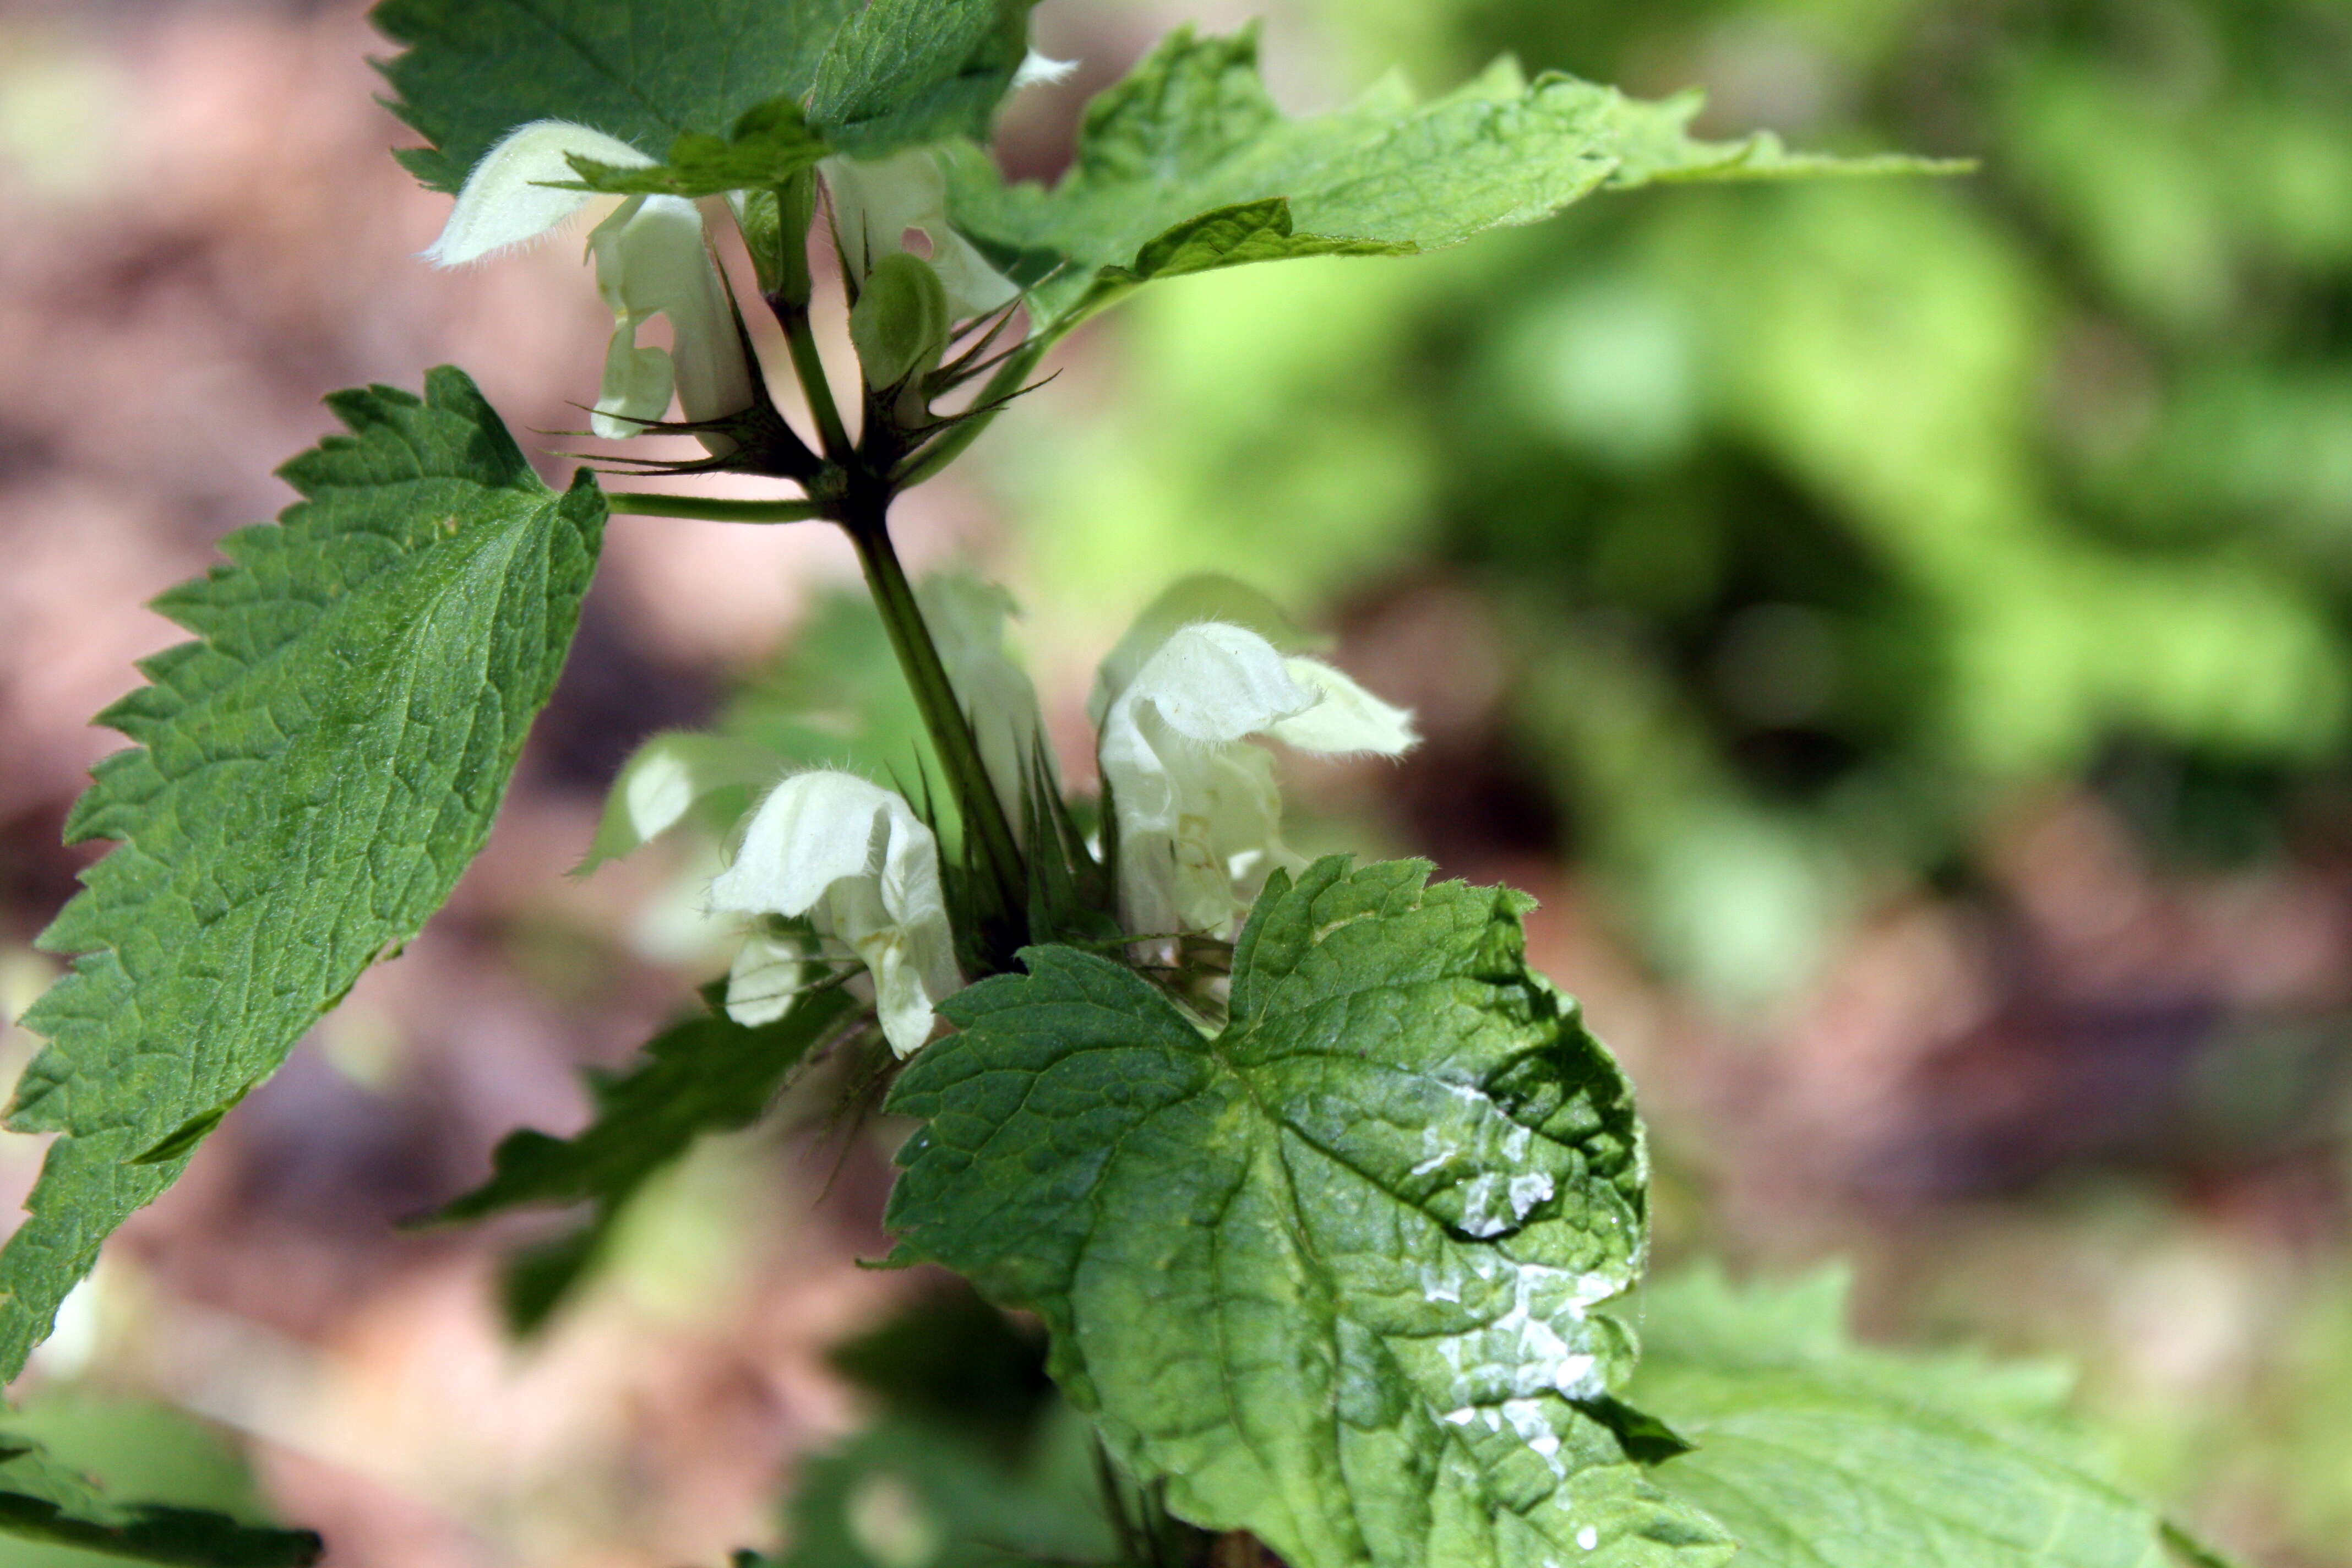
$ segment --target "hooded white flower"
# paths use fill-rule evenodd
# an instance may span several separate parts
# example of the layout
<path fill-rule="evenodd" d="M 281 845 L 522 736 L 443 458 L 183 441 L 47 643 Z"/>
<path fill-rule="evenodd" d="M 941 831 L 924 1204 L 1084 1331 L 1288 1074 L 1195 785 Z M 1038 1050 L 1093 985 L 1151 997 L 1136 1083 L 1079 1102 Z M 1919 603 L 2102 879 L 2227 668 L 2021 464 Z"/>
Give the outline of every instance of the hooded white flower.
<path fill-rule="evenodd" d="M 628 197 L 590 234 L 589 252 L 598 269 L 598 289 L 617 320 L 591 426 L 600 437 L 619 438 L 641 433 L 644 421 L 662 418 L 675 395 L 688 421 L 723 417 L 750 406 L 754 397 L 752 373 L 717 268 L 707 249 L 699 210 L 682 197 L 654 195 Z M 578 178 L 569 160 L 574 156 L 627 168 L 648 166 L 654 159 L 604 132 L 563 121 L 540 121 L 516 129 L 493 148 L 470 173 L 444 231 L 425 257 L 444 267 L 462 265 L 539 238 L 557 228 L 594 198 L 590 193 L 557 188 Z M 674 348 L 639 347 L 638 332 L 656 314 L 670 321 Z"/>
<path fill-rule="evenodd" d="M 930 1037 L 936 1003 L 962 986 L 941 886 L 935 837 L 900 796 L 856 775 L 816 770 L 785 779 L 753 813 L 732 864 L 711 885 L 714 911 L 809 918 L 819 935 L 846 944 L 866 966 L 886 1039 L 900 1057 L 909 1056 Z M 798 983 L 797 955 L 763 935 L 754 935 L 738 962 L 739 982 L 747 987 L 740 1013 L 730 991 L 730 1011 L 747 1024 L 772 1020 L 788 1010 Z"/>
<path fill-rule="evenodd" d="M 946 182 L 936 150 L 918 146 L 871 162 L 840 155 L 824 160 L 818 167 L 832 195 L 835 232 L 850 270 L 861 280 L 881 256 L 906 251 L 905 235 L 910 230 L 924 233 L 930 246 L 929 262 L 948 294 L 951 319 L 959 321 L 992 312 L 1010 303 L 1019 293 L 950 224 L 946 214 Z"/>
<path fill-rule="evenodd" d="M 1417 741 L 1409 712 L 1381 701 L 1337 669 L 1316 659 L 1285 656 L 1262 636 L 1234 625 L 1205 621 L 1175 629 L 1121 686 L 1113 679 L 1099 740 L 1099 767 L 1118 819 L 1120 917 L 1130 933 L 1230 932 L 1277 865 L 1295 869 L 1304 863 L 1280 839 L 1280 803 L 1270 753 L 1249 740 L 1263 735 L 1315 752 L 1400 755 Z"/>
<path fill-rule="evenodd" d="M 754 400 L 751 367 L 715 265 L 706 247 L 701 216 L 694 203 L 677 196 L 653 195 L 630 197 L 590 235 L 590 251 L 597 268 L 599 290 L 616 318 L 601 395 L 591 424 L 596 434 L 611 439 L 636 435 L 644 421 L 662 418 L 675 392 L 682 413 L 688 421 L 718 418 L 747 409 Z M 673 349 L 637 346 L 638 331 L 655 315 L 667 315 L 672 326 Z"/>

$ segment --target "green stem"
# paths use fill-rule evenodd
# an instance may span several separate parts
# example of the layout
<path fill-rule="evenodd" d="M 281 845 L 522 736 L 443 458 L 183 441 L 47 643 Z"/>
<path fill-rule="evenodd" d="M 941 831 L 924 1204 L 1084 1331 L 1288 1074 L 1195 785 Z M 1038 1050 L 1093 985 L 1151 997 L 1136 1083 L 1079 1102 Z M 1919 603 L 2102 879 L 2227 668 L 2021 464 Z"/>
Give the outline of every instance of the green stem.
<path fill-rule="evenodd" d="M 778 310 L 796 375 L 817 425 L 824 456 L 836 462 L 846 461 L 853 449 L 834 396 L 813 331 L 809 312 L 804 306 L 785 305 Z"/>
<path fill-rule="evenodd" d="M 961 812 L 965 831 L 979 849 L 981 863 L 994 881 L 1006 910 L 1026 908 L 1026 874 L 1016 840 L 985 767 L 969 721 L 925 623 L 910 584 L 890 541 L 879 507 L 869 515 L 845 521 L 891 642 Z"/>
<path fill-rule="evenodd" d="M 693 520 L 757 523 L 781 523 L 814 520 L 824 515 L 816 503 L 805 500 L 743 500 L 642 492 L 612 492 L 605 496 L 610 511 L 618 514 L 658 516 Z"/>

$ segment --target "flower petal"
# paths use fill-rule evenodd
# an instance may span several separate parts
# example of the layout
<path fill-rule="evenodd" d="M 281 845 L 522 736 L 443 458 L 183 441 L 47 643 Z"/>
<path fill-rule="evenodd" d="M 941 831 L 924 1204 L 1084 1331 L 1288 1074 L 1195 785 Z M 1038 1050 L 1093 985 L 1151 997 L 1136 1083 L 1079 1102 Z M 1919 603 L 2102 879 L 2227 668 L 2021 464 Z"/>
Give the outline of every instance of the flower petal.
<path fill-rule="evenodd" d="M 635 345 L 637 323 L 625 317 L 618 324 L 608 349 L 600 395 L 592 413 L 591 428 L 595 435 L 605 439 L 625 439 L 644 433 L 647 422 L 660 420 L 668 409 L 676 384 L 671 353 L 657 346 L 640 348 Z"/>
<path fill-rule="evenodd" d="M 441 235 L 423 255 L 442 268 L 460 266 L 540 237 L 562 224 L 592 198 L 591 193 L 552 188 L 551 183 L 577 181 L 569 159 L 574 155 L 617 166 L 647 166 L 656 161 L 625 142 L 592 128 L 566 121 L 547 119 L 516 128 L 485 154 L 469 174 Z"/>
<path fill-rule="evenodd" d="M 831 770 L 816 770 L 790 776 L 776 786 L 753 812 L 732 863 L 711 885 L 711 907 L 718 911 L 797 916 L 809 912 L 835 883 L 845 879 L 878 878 L 888 842 L 900 835 L 929 840 L 930 835 L 898 795 L 856 775 Z"/>
<path fill-rule="evenodd" d="M 676 196 L 657 195 L 632 198 L 593 231 L 588 241 L 602 296 L 619 320 L 633 324 L 658 313 L 669 317 L 674 342 L 670 353 L 680 409 L 689 421 L 719 418 L 749 407 L 753 400 L 751 373 L 721 280 L 707 247 L 701 213 L 693 202 Z"/>
<path fill-rule="evenodd" d="M 1077 68 L 1079 61 L 1056 59 L 1046 57 L 1033 47 L 1028 51 L 1013 77 L 1009 90 L 1015 91 L 1033 85 L 1057 84 L 1068 79 Z"/>
<path fill-rule="evenodd" d="M 1286 654 L 1317 651 L 1322 644 L 1301 630 L 1272 598 L 1235 578 L 1217 574 L 1188 575 L 1170 585 L 1139 614 L 1125 636 L 1100 664 L 1088 702 L 1088 720 L 1098 728 L 1105 722 L 1109 709 L 1144 666 L 1176 630 L 1191 623 L 1212 621 L 1234 625 L 1258 634 Z"/>
<path fill-rule="evenodd" d="M 1282 656 L 1265 637 L 1243 627 L 1218 622 L 1203 622 L 1178 628 L 1141 668 L 1118 706 L 1150 704 L 1176 733 L 1198 742 L 1216 743 L 1240 741 L 1313 707 L 1318 694 L 1294 679 Z"/>
<path fill-rule="evenodd" d="M 1343 672 L 1319 660 L 1295 656 L 1285 662 L 1287 671 L 1298 684 L 1319 694 L 1320 700 L 1304 712 L 1276 721 L 1266 733 L 1300 750 L 1328 754 L 1367 753 L 1398 757 L 1419 742 L 1411 710 L 1390 704 L 1372 695 Z"/>
<path fill-rule="evenodd" d="M 763 931 L 754 931 L 739 950 L 726 985 L 726 1012 L 733 1021 L 751 1028 L 779 1021 L 792 1010 L 803 988 L 807 959 L 800 941 L 776 938 Z"/>
<path fill-rule="evenodd" d="M 930 1036 L 934 1003 L 962 986 L 939 869 L 936 837 L 900 796 L 852 774 L 819 770 L 789 777 L 755 810 L 734 862 L 712 885 L 713 910 L 809 916 L 819 933 L 847 944 L 867 967 L 886 1037 L 901 1056 L 910 1053 Z"/>

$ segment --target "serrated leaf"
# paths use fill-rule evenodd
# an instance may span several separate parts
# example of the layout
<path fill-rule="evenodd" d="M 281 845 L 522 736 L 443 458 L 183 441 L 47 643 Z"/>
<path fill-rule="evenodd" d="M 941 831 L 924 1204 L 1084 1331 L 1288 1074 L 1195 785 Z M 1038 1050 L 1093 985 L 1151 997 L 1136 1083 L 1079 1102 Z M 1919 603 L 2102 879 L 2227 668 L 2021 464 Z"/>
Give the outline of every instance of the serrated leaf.
<path fill-rule="evenodd" d="M 1057 1402 L 1019 1452 L 1009 1456 L 958 1426 L 896 1415 L 805 1465 L 793 1500 L 789 1549 L 772 1563 L 778 1568 L 902 1568 L 918 1562 L 929 1568 L 1001 1568 L 1009 1563 L 1103 1563 L 1114 1562 L 1117 1544 L 1096 1483 L 1090 1430 L 1084 1420 Z"/>
<path fill-rule="evenodd" d="M 252 1525 L 210 1510 L 116 1500 L 48 1454 L 37 1441 L 0 1431 L 0 1534 L 87 1550 L 112 1557 L 181 1568 L 308 1568 L 322 1554 L 323 1544 L 316 1533 Z"/>
<path fill-rule="evenodd" d="M 199 638 L 142 663 L 151 681 L 100 717 L 138 744 L 100 763 L 68 823 L 69 840 L 119 839 L 40 941 L 50 951 L 80 956 L 23 1022 L 50 1042 L 21 1078 L 7 1124 L 23 1132 L 58 1132 L 20 1226 L 0 1256 L 0 1376 L 13 1378 L 109 1233 L 176 1179 L 194 1142 L 260 1080 L 376 958 L 410 939 L 444 900 L 487 836 L 531 721 L 554 689 L 600 548 L 606 505 L 584 474 L 568 495 L 544 486 L 468 377 L 448 366 L 429 374 L 425 398 L 383 386 L 334 395 L 327 402 L 348 428 L 280 470 L 303 498 L 272 525 L 246 529 L 223 542 L 230 563 L 161 596 L 155 607 Z"/>
<path fill-rule="evenodd" d="M 684 1154 L 701 1136 L 747 1128 L 768 1109 L 790 1072 L 861 1006 L 844 988 L 834 986 L 810 991 L 780 1020 L 753 1028 L 738 1024 L 715 1006 L 656 1036 L 628 1070 L 589 1075 L 596 1112 L 591 1125 L 569 1140 L 526 1129 L 502 1139 L 493 1155 L 493 1176 L 483 1185 L 452 1201 L 422 1223 L 456 1223 L 520 1207 L 592 1203 L 595 1211 L 584 1229 L 523 1253 L 509 1280 L 509 1317 L 520 1332 L 534 1329 L 547 1318 L 595 1260 L 603 1240 L 628 1202 L 656 1173 Z"/>
<path fill-rule="evenodd" d="M 698 195 L 775 184 L 832 148 L 875 157 L 903 145 L 960 135 L 982 136 L 1024 53 L 1029 0 L 709 0 L 688 6 L 667 0 L 384 0 L 372 15 L 377 28 L 407 49 L 382 68 L 397 94 L 393 109 L 432 145 L 402 153 L 403 163 L 430 188 L 455 193 L 475 164 L 509 130 L 542 118 L 570 121 L 606 132 L 667 163 L 657 170 L 583 169 L 594 189 Z"/>
<path fill-rule="evenodd" d="M 1790 1288 L 1734 1289 L 1715 1271 L 1698 1271 L 1643 1290 L 1637 1305 L 1646 1349 L 1628 1393 L 1696 1441 L 1697 1449 L 1653 1471 L 1657 1485 L 1714 1515 L 1742 1542 L 1742 1563 L 1812 1568 L 2152 1568 L 2165 1562 L 2166 1528 L 2156 1512 L 2116 1486 L 2098 1446 L 2063 1415 L 2069 1377 L 2047 1364 L 1997 1364 L 1969 1354 L 1897 1354 L 1853 1346 L 1844 1335 L 1844 1279 L 1830 1273 Z"/>
<path fill-rule="evenodd" d="M 962 1032 L 925 1047 L 900 1077 L 890 1108 L 928 1123 L 908 1142 L 888 1217 L 904 1256 L 955 1267 L 1000 1304 L 1035 1310 L 1051 1329 L 1055 1378 L 1137 1475 L 1165 1480 L 1170 1509 L 1204 1529 L 1251 1529 L 1295 1568 L 1397 1565 L 1714 1564 L 1731 1550 L 1712 1524 L 1652 1490 L 1603 1422 L 1582 1409 L 1630 1367 L 1631 1336 L 1593 1307 L 1633 1283 L 1645 1247 L 1645 1154 L 1625 1079 L 1562 997 L 1523 965 L 1523 894 L 1427 882 L 1425 863 L 1349 867 L 1337 858 L 1269 884 L 1235 952 L 1230 1026 L 1211 1037 L 1129 969 L 1066 947 L 1029 950 L 1030 975 L 983 981 L 942 1007 Z"/>
<path fill-rule="evenodd" d="M 1927 170 L 1919 160 L 1793 158 L 1769 136 L 1717 144 L 1690 140 L 1685 129 L 1700 105 L 1693 95 L 1653 103 L 1556 73 L 1528 82 L 1507 59 L 1455 92 L 1422 104 L 1395 79 L 1339 112 L 1297 121 L 1279 112 L 1258 74 L 1256 32 L 1206 38 L 1180 28 L 1131 74 L 1088 106 L 1075 166 L 1055 188 L 1003 183 L 985 156 L 968 149 L 956 161 L 955 218 L 1001 255 L 1050 254 L 1062 264 L 1035 294 L 1060 331 L 1144 279 L 1266 259 L 1328 254 L 1401 254 L 1453 245 L 1491 226 L 1534 223 L 1596 190 L 1658 181 Z"/>
<path fill-rule="evenodd" d="M 898 147 L 959 136 L 985 139 L 993 114 L 1027 51 L 1028 16 L 1036 0 L 872 0 L 842 28 L 819 68 L 809 101 L 809 117 L 839 149 L 861 156 L 877 156 Z"/>

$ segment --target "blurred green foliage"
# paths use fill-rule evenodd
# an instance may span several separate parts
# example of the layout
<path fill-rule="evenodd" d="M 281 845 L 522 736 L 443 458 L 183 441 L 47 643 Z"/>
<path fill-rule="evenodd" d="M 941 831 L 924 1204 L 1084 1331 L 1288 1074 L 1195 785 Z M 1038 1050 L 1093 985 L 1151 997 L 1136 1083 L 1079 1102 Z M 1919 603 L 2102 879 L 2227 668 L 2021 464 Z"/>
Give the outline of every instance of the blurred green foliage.
<path fill-rule="evenodd" d="M 51 1460 L 68 1473 L 95 1478 L 110 1498 L 212 1510 L 251 1521 L 264 1515 L 249 1470 L 220 1434 L 171 1407 L 146 1402 L 65 1392 L 33 1403 L 10 1417 L 11 1430 L 41 1443 Z M 0 1568 L 100 1568 L 130 1559 L 11 1534 L 0 1536 Z"/>
<path fill-rule="evenodd" d="M 1768 1001 L 1801 984 L 1843 914 L 1924 874 L 1961 875 L 1987 814 L 2049 781 L 2133 774 L 2135 817 L 2159 855 L 2209 861 L 2274 851 L 2313 804 L 2342 801 L 2352 625 L 2352 11 L 2329 0 L 1687 0 L 1635 7 L 1572 0 L 1328 0 L 1312 9 L 1356 62 L 1412 61 L 1423 87 L 1443 88 L 1503 50 L 1648 93 L 1712 84 L 1711 133 L 1774 128 L 1805 147 L 1978 156 L 1974 178 L 1646 194 L 1592 202 L 1551 225 L 1413 263 L 1309 262 L 1168 285 L 1118 323 L 1134 372 L 1117 397 L 1064 396 L 1052 417 L 1008 423 L 1006 473 L 1033 527 L 1024 594 L 1034 615 L 1111 635 L 1118 610 L 1183 571 L 1226 570 L 1311 609 L 1444 573 L 1478 586 L 1515 654 L 1508 722 L 1546 781 L 1573 849 L 1619 889 L 1653 956 L 1678 979 L 1731 1005 Z"/>

